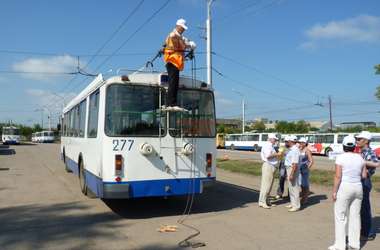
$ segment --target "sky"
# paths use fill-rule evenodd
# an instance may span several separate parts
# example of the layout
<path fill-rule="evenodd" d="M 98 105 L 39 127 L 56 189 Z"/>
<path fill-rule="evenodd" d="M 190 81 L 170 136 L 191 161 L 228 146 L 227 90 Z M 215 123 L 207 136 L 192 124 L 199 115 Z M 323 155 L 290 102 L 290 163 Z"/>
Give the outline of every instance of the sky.
<path fill-rule="evenodd" d="M 328 96 L 331 96 L 334 123 L 350 121 L 371 121 L 380 122 L 380 103 L 374 96 L 375 89 L 380 83 L 380 75 L 374 75 L 374 65 L 380 63 L 380 2 L 376 0 L 233 0 L 215 0 L 212 6 L 213 86 L 215 90 L 217 118 L 241 118 L 243 96 L 246 104 L 246 119 L 264 118 L 293 121 L 301 119 L 328 121 Z M 52 124 L 56 124 L 62 107 L 91 81 L 91 77 L 80 75 L 60 74 L 75 72 L 79 61 L 80 68 L 91 74 L 102 73 L 106 75 L 116 74 L 118 69 L 139 69 L 155 55 L 178 18 L 186 18 L 189 29 L 183 35 L 196 42 L 198 52 L 196 56 L 197 78 L 206 80 L 205 40 L 206 0 L 171 0 L 165 6 L 166 0 L 112 0 L 106 1 L 80 0 L 53 1 L 43 0 L 2 0 L 1 4 L 0 29 L 2 33 L 0 45 L 0 122 L 11 121 L 30 125 L 44 121 L 46 128 L 48 113 L 52 114 Z M 154 70 L 164 70 L 162 59 L 154 61 Z M 191 75 L 191 64 L 187 63 L 184 74 Z"/>

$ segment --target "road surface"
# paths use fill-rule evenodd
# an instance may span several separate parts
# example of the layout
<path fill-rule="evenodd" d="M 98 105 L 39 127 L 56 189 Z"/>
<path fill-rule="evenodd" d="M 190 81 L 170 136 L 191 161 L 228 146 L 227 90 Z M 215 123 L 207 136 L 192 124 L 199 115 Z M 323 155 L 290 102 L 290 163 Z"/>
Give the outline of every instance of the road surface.
<path fill-rule="evenodd" d="M 179 225 L 179 232 L 171 233 L 160 233 L 156 231 L 162 224 L 176 225 L 176 221 L 180 218 L 186 203 L 186 197 L 165 199 L 161 198 L 105 201 L 98 199 L 89 199 L 81 194 L 77 177 L 65 172 L 63 163 L 59 160 L 59 145 L 55 144 L 21 145 L 0 148 L 0 250 L 17 249 L 146 249 L 179 249 L 177 243 L 192 233 L 190 229 Z M 311 198 L 309 206 L 297 213 L 288 213 L 283 202 L 268 211 L 257 207 L 259 179 L 218 170 L 217 183 L 202 195 L 197 197 L 194 203 L 193 212 L 186 222 L 202 231 L 196 241 L 206 242 L 207 246 L 199 249 L 280 249 L 284 250 L 305 249 L 326 249 L 333 241 L 334 226 L 333 221 L 333 204 L 330 199 L 330 190 L 322 187 L 313 187 L 314 194 Z M 380 233 L 380 193 L 372 193 L 373 199 L 376 230 Z M 366 243 L 364 249 L 379 249 L 380 236 L 375 241 Z"/>

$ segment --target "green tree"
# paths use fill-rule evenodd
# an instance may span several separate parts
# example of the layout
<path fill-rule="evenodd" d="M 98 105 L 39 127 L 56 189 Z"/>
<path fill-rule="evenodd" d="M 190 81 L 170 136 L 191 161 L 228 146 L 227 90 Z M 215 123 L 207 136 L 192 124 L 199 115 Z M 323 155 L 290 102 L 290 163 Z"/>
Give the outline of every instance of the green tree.
<path fill-rule="evenodd" d="M 263 121 L 256 121 L 251 128 L 254 130 L 258 131 L 260 132 L 265 131 L 266 127 Z"/>

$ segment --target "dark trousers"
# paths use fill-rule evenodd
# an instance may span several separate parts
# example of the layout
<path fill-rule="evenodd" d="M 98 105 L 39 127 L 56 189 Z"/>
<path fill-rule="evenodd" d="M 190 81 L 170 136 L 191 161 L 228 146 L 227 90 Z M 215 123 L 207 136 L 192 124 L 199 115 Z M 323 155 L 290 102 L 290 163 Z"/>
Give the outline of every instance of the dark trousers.
<path fill-rule="evenodd" d="M 371 236 L 372 232 L 371 230 L 372 228 L 372 218 L 370 200 L 370 192 L 372 188 L 372 185 L 370 177 L 363 180 L 362 179 L 363 191 L 363 198 L 361 206 L 361 235 L 365 237 Z"/>
<path fill-rule="evenodd" d="M 282 197 L 284 193 L 285 183 L 287 177 L 285 163 L 284 165 L 284 161 L 281 161 L 279 167 L 279 186 L 277 190 L 277 195 L 281 196 Z"/>
<path fill-rule="evenodd" d="M 176 106 L 177 104 L 177 95 L 179 84 L 179 72 L 178 68 L 171 63 L 167 63 L 166 66 L 166 67 L 168 74 L 168 106 Z"/>

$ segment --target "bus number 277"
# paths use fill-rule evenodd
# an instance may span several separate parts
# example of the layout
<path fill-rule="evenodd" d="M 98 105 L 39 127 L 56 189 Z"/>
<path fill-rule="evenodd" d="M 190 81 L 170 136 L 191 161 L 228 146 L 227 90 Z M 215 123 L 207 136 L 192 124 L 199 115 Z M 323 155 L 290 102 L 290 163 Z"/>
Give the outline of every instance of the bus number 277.
<path fill-rule="evenodd" d="M 134 140 L 130 139 L 126 140 L 126 139 L 117 139 L 113 140 L 113 151 L 123 151 L 125 149 L 129 151 L 130 151 L 134 143 Z"/>

